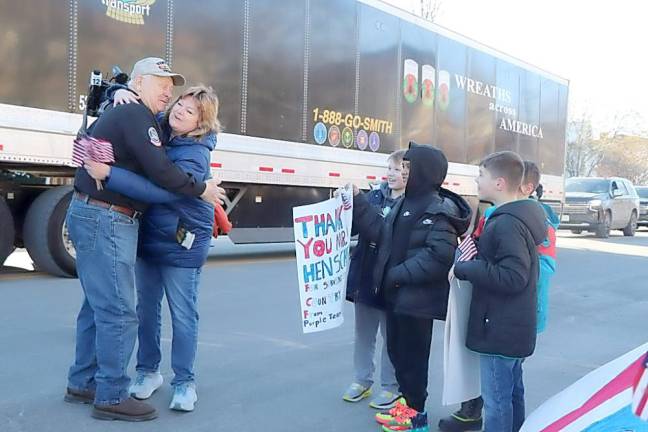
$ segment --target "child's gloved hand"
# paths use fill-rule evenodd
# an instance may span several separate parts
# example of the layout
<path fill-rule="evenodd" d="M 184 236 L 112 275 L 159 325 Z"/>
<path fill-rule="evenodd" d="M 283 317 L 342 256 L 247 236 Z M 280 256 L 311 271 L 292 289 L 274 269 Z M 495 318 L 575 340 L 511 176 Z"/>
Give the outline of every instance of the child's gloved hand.
<path fill-rule="evenodd" d="M 466 276 L 465 275 L 465 268 L 472 265 L 474 261 L 460 261 L 462 262 L 458 262 L 453 266 L 452 271 L 453 276 L 457 279 L 462 280 L 467 280 Z"/>

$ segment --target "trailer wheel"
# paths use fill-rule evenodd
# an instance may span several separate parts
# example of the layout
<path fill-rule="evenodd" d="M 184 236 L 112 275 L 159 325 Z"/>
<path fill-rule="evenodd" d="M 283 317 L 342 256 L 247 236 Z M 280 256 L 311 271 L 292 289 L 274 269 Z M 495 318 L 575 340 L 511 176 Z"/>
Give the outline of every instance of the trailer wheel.
<path fill-rule="evenodd" d="M 3 221 L 0 225 L 0 267 L 6 259 L 14 250 L 15 230 L 13 218 L 10 210 L 4 198 L 0 197 L 0 221 Z"/>
<path fill-rule="evenodd" d="M 65 222 L 66 213 L 71 199 L 73 190 L 72 186 L 64 186 L 50 189 L 44 192 L 36 198 L 28 210 L 25 220 L 23 234 L 25 245 L 33 261 L 36 269 L 61 277 L 76 277 L 75 251 L 68 237 Z"/>

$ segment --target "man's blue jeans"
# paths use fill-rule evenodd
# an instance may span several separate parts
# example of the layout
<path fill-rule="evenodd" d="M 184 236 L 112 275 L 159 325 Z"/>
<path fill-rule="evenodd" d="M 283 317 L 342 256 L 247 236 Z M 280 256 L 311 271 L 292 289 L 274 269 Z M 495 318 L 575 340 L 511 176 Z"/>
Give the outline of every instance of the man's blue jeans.
<path fill-rule="evenodd" d="M 69 371 L 68 385 L 71 389 L 96 391 L 95 404 L 102 405 L 117 404 L 129 397 L 128 391 L 130 380 L 127 374 L 127 367 L 134 348 L 137 330 L 137 317 L 135 309 L 135 268 L 139 221 L 117 212 L 92 205 L 73 197 L 69 208 L 66 221 L 70 236 L 76 250 L 77 271 L 84 295 L 84 300 L 77 319 L 75 361 Z"/>
<path fill-rule="evenodd" d="M 482 355 L 480 360 L 482 396 L 484 400 L 485 422 L 484 432 L 518 432 L 525 420 L 525 409 L 523 375 L 522 364 L 525 359 L 510 359 L 498 356 Z"/>
<path fill-rule="evenodd" d="M 197 297 L 201 268 L 183 268 L 152 263 L 141 257 L 136 266 L 138 300 L 137 311 L 139 320 L 137 366 L 137 372 L 152 373 L 158 371 L 161 358 L 160 343 L 161 321 L 161 307 L 163 296 L 166 295 L 171 315 L 173 332 L 171 356 L 171 364 L 175 375 L 171 384 L 175 386 L 194 382 L 194 362 L 197 350 L 199 317 L 197 307 Z"/>

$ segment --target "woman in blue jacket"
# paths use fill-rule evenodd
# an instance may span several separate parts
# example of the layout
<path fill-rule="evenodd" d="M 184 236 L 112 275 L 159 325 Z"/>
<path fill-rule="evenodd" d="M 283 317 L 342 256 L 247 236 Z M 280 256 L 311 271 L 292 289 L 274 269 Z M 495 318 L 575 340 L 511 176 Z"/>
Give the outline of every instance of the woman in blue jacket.
<path fill-rule="evenodd" d="M 108 189 L 151 204 L 144 214 L 140 225 L 136 277 L 138 297 L 137 313 L 139 319 L 137 365 L 137 377 L 130 389 L 131 394 L 138 399 L 148 399 L 164 382 L 158 368 L 161 360 L 160 343 L 161 313 L 162 298 L 166 294 L 172 319 L 173 336 L 172 345 L 172 366 L 175 376 L 171 383 L 175 391 L 169 408 L 182 411 L 193 411 L 197 398 L 193 369 L 197 346 L 198 323 L 197 298 L 201 269 L 208 255 L 214 218 L 214 208 L 204 200 L 174 194 L 158 187 L 147 179 L 121 168 L 92 163 L 88 167 L 93 177 L 106 180 L 105 185 Z M 210 153 L 216 145 L 216 136 L 220 129 L 218 118 L 218 99 L 212 89 L 201 85 L 190 88 L 177 98 L 165 113 L 158 114 L 168 157 L 179 167 L 202 181 L 210 177 Z M 127 90 L 117 90 L 114 99 L 124 102 L 133 101 Z"/>

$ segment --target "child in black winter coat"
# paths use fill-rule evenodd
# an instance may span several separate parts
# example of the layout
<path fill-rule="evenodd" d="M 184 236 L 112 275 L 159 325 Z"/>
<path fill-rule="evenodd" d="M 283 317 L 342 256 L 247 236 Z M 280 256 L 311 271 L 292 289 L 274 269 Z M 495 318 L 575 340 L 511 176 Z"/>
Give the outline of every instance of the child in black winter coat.
<path fill-rule="evenodd" d="M 377 259 L 377 248 L 375 243 L 367 240 L 363 236 L 359 236 L 357 245 L 352 255 L 347 284 L 347 300 L 354 302 L 355 316 L 354 349 L 354 381 L 342 396 L 346 402 L 358 402 L 370 396 L 374 378 L 375 367 L 374 358 L 377 334 L 379 331 L 386 342 L 386 320 L 385 303 L 372 289 L 372 273 Z M 385 218 L 404 194 L 408 173 L 403 168 L 403 160 L 406 150 L 399 150 L 389 155 L 388 162 L 387 181 L 383 183 L 379 187 L 364 194 L 368 202 L 382 213 Z M 385 342 L 380 357 L 380 377 L 381 391 L 369 404 L 373 409 L 390 409 L 400 396 L 393 366 L 389 358 Z M 355 227 L 353 234 L 357 234 Z"/>
<path fill-rule="evenodd" d="M 525 415 L 522 362 L 534 352 L 536 339 L 536 322 L 538 266 L 537 246 L 544 241 L 547 231 L 546 217 L 544 211 L 536 201 L 525 199 L 519 201 L 517 196 L 524 174 L 524 165 L 519 156 L 512 152 L 498 152 L 482 160 L 478 182 L 479 196 L 481 200 L 493 202 L 497 207 L 487 220 L 478 242 L 479 257 L 474 261 L 459 262 L 455 265 L 454 274 L 458 279 L 471 281 L 473 288 L 466 344 L 468 348 L 480 354 L 481 386 L 485 412 L 485 432 L 517 432 L 523 424 Z"/>
<path fill-rule="evenodd" d="M 390 412 L 377 414 L 376 419 L 387 430 L 413 430 L 424 432 L 429 430 L 425 408 L 429 359 L 433 319 L 445 320 L 449 290 L 448 273 L 452 265 L 458 239 L 469 227 L 471 211 L 467 202 L 459 196 L 441 187 L 447 174 L 448 163 L 444 153 L 433 147 L 411 143 L 404 159 L 409 165 L 409 176 L 404 199 L 398 202 L 386 219 L 354 188 L 354 224 L 364 238 L 377 244 L 378 252 L 373 274 L 373 291 L 384 299 L 388 309 L 387 320 L 387 340 L 389 355 L 395 368 L 397 379 L 403 398 Z"/>

